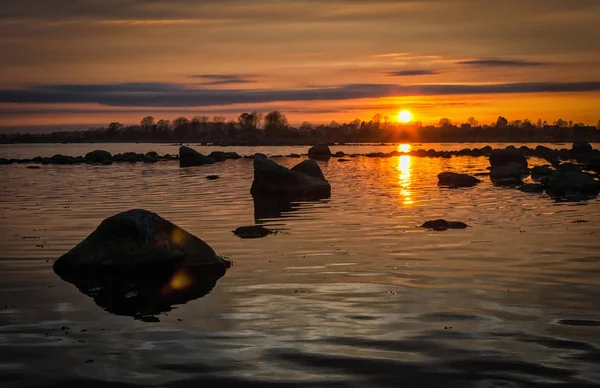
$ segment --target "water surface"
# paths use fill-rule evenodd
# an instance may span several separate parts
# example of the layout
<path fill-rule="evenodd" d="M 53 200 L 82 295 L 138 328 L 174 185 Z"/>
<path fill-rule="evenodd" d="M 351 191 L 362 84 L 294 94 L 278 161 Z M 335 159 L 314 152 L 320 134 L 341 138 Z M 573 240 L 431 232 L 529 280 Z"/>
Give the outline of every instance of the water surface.
<path fill-rule="evenodd" d="M 487 158 L 455 157 L 450 159 L 403 156 L 384 159 L 357 157 L 343 164 L 335 159 L 319 163 L 332 188 L 331 199 L 272 207 L 255 204 L 249 193 L 253 172 L 252 159 L 229 160 L 214 165 L 181 169 L 178 163 L 48 166 L 33 171 L 21 165 L 0 166 L 0 380 L 3 386 L 41 386 L 119 382 L 127 385 L 211 386 L 499 387 L 542 386 L 594 386 L 600 383 L 600 309 L 599 200 L 559 204 L 544 195 L 493 187 L 486 176 L 478 187 L 455 190 L 437 188 L 438 172 L 486 172 Z M 229 257 L 236 263 L 205 296 L 158 315 L 160 322 L 147 322 L 111 313 L 52 272 L 52 261 L 89 235 L 104 218 L 135 207 L 154 211 L 209 243 L 218 253 Z M 76 156 L 96 149 L 177 154 L 176 146 L 147 144 L 1 146 L 0 157 L 50 156 L 59 153 Z M 239 240 L 231 231 L 237 227 L 259 223 L 279 233 L 257 240 Z M 416 227 L 425 221 L 438 218 L 467 222 L 469 229 L 434 232 Z M 227 152 L 277 154 L 306 153 L 306 147 L 226 147 Z M 392 150 L 392 146 L 339 146 L 332 149 L 360 153 Z M 303 159 L 282 158 L 276 161 L 290 167 Z M 214 182 L 204 178 L 213 173 L 221 177 Z M 446 150 L 482 145 L 460 144 Z M 435 144 L 414 147 L 444 149 Z M 534 158 L 529 164 L 545 164 Z"/>

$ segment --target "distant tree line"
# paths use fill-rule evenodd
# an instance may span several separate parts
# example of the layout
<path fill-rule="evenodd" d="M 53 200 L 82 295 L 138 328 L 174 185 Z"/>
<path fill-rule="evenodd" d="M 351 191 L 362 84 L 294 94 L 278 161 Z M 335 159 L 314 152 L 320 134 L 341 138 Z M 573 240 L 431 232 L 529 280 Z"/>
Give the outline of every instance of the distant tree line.
<path fill-rule="evenodd" d="M 246 112 L 239 115 L 236 120 L 227 121 L 223 116 L 195 116 L 190 119 L 182 116 L 171 121 L 163 119 L 156 120 L 151 116 L 144 117 L 138 125 L 125 125 L 114 121 L 104 128 L 95 128 L 84 131 L 56 132 L 45 134 L 6 134 L 0 136 L 1 143 L 53 142 L 191 142 L 239 145 L 272 144 L 308 144 L 320 142 L 485 142 L 569 141 L 579 139 L 590 141 L 600 141 L 600 120 L 596 127 L 559 119 L 552 123 L 548 123 L 539 119 L 534 123 L 528 119 L 510 121 L 501 115 L 495 122 L 488 124 L 480 124 L 476 118 L 471 117 L 464 123 L 455 123 L 447 118 L 441 118 L 436 126 L 424 126 L 419 122 L 404 124 L 392 122 L 389 117 L 376 114 L 368 122 L 356 119 L 348 123 L 331 122 L 327 125 L 314 125 L 309 122 L 304 122 L 297 127 L 291 126 L 284 114 L 278 111 L 273 111 L 266 114 L 258 112 Z"/>

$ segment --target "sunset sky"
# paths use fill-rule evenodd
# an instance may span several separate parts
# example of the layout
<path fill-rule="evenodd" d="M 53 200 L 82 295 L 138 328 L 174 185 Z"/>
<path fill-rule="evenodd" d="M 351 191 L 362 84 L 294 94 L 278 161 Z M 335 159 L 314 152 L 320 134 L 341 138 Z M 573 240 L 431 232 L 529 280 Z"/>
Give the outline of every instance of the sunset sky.
<path fill-rule="evenodd" d="M 110 122 L 137 123 L 143 115 L 172 119 L 178 116 L 220 115 L 232 120 L 243 111 L 284 111 L 291 123 L 368 120 L 377 112 L 394 118 L 402 108 L 410 110 L 416 120 L 434 124 L 443 116 L 463 123 L 470 115 L 487 124 L 501 114 L 510 120 L 527 118 L 553 121 L 559 118 L 595 124 L 600 118 L 600 1 L 596 0 L 318 0 L 6 0 L 0 6 L 0 126 L 2 131 L 27 130 L 37 126 L 59 127 L 76 124 L 82 127 L 105 125 Z"/>

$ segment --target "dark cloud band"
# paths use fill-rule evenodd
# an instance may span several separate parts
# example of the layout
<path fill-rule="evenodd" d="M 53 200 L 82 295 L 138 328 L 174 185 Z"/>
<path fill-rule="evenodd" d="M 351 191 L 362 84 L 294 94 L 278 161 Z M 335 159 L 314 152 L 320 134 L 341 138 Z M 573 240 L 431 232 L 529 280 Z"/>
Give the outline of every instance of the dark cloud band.
<path fill-rule="evenodd" d="M 585 92 L 600 92 L 600 81 L 589 82 L 555 83 L 543 82 L 535 83 L 485 84 L 435 84 L 413 85 L 371 84 L 350 84 L 327 88 L 276 90 L 243 89 L 225 90 L 189 88 L 184 85 L 168 83 L 134 83 L 67 85 L 46 85 L 17 90 L 0 90 L 0 103 L 95 103 L 107 106 L 127 106 L 178 107 L 230 105 L 234 104 L 324 100 L 344 100 L 414 95 L 419 96 L 530 93 Z"/>

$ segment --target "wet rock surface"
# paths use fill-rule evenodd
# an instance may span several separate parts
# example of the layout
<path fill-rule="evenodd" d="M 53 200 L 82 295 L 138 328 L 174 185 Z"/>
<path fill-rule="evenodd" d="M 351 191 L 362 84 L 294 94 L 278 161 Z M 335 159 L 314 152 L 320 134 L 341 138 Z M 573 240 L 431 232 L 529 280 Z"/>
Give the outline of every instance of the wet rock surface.
<path fill-rule="evenodd" d="M 180 167 L 184 167 L 201 166 L 209 164 L 212 164 L 216 161 L 212 158 L 204 155 L 196 151 L 191 148 L 184 146 L 179 147 L 179 153 L 180 157 L 179 159 L 180 163 Z"/>
<path fill-rule="evenodd" d="M 444 172 L 439 174 L 438 175 L 438 185 L 440 186 L 452 188 L 471 187 L 476 185 L 482 181 L 468 174 L 464 174 L 449 172 Z"/>
<path fill-rule="evenodd" d="M 427 221 L 421 225 L 421 228 L 431 229 L 439 231 L 443 231 L 449 229 L 464 229 L 469 226 L 465 223 L 457 221 L 447 221 L 443 219 L 436 219 L 438 220 Z"/>
<path fill-rule="evenodd" d="M 233 232 L 235 235 L 241 238 L 246 239 L 262 238 L 274 233 L 273 231 L 262 226 L 258 225 L 252 226 L 244 226 L 236 228 Z"/>
<path fill-rule="evenodd" d="M 68 252 L 56 260 L 53 267 L 57 273 L 77 272 L 115 269 L 120 271 L 125 268 L 140 267 L 148 268 L 153 266 L 176 265 L 196 266 L 203 269 L 207 272 L 223 274 L 229 263 L 218 256 L 210 246 L 200 239 L 154 213 L 140 209 L 135 209 L 115 215 L 104 220 L 93 233 Z"/>
<path fill-rule="evenodd" d="M 330 196 L 331 192 L 331 187 L 328 181 L 323 178 L 314 177 L 317 175 L 316 171 L 312 171 L 313 176 L 291 169 L 284 167 L 269 159 L 263 158 L 254 158 L 254 179 L 251 188 L 251 194 L 256 197 L 265 196 L 279 196 L 289 198 L 307 199 L 326 198 Z M 308 169 L 313 170 L 315 166 L 318 168 L 316 164 L 310 164 L 311 168 L 306 164 L 301 169 L 305 171 Z"/>

